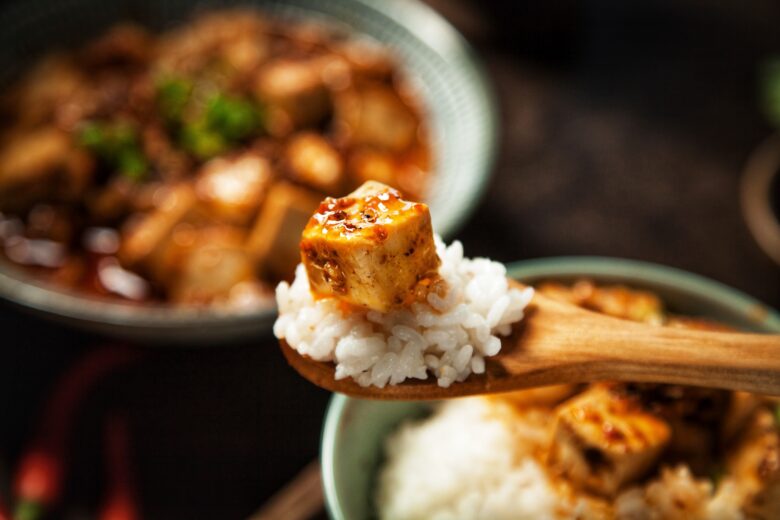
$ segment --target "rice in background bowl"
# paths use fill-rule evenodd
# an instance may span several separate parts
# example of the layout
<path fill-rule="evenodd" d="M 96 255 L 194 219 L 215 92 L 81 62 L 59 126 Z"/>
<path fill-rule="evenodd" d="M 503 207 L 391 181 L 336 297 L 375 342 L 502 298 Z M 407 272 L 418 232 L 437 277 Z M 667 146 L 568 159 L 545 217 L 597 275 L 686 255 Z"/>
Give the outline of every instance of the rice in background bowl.
<path fill-rule="evenodd" d="M 522 282 L 531 283 L 543 279 L 552 279 L 565 282 L 586 276 L 598 283 L 618 283 L 655 292 L 673 310 L 680 313 L 708 317 L 741 329 L 759 332 L 780 332 L 780 315 L 743 294 L 713 281 L 685 272 L 652 264 L 618 259 L 583 257 L 571 257 L 520 262 L 509 267 L 508 273 Z M 431 403 L 409 403 L 362 401 L 336 395 L 333 399 L 327 415 L 323 434 L 322 455 L 323 478 L 328 508 L 331 516 L 338 520 L 360 519 L 376 516 L 373 501 L 384 444 L 389 434 L 397 429 L 404 420 L 422 417 L 430 413 Z M 539 489 L 539 481 L 526 485 L 522 478 L 533 474 L 535 469 L 526 467 L 517 471 L 517 489 L 524 489 L 530 494 Z M 544 494 L 540 494 L 539 504 L 544 508 Z M 445 442 L 458 441 L 454 438 Z M 481 430 L 487 436 L 489 431 Z"/>

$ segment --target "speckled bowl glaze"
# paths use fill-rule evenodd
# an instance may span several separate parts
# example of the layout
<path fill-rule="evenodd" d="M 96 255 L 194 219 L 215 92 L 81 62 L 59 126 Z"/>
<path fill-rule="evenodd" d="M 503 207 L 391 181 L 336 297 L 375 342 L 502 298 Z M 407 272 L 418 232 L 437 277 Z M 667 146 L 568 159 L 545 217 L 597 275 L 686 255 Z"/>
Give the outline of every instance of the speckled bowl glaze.
<path fill-rule="evenodd" d="M 618 283 L 653 291 L 675 312 L 715 319 L 748 331 L 780 333 L 780 314 L 742 293 L 719 283 L 688 272 L 653 264 L 619 259 L 590 257 L 563 257 L 518 262 L 508 267 L 510 276 L 528 284 L 548 279 L 566 282 L 585 277 L 600 283 Z M 425 415 L 431 404 L 423 402 L 389 402 L 358 400 L 334 394 L 326 416 L 321 445 L 322 475 L 328 511 L 333 520 L 360 520 L 373 517 L 372 496 L 377 470 L 382 458 L 382 447 L 385 437 L 404 420 Z"/>
<path fill-rule="evenodd" d="M 484 189 L 494 159 L 497 127 L 494 97 L 468 45 L 452 26 L 424 4 L 411 0 L 247 0 L 243 1 L 137 0 L 100 1 L 96 0 L 11 0 L 0 11 L 0 85 L 9 82 L 37 55 L 51 48 L 76 44 L 98 34 L 114 23 L 129 19 L 160 30 L 182 21 L 193 11 L 237 5 L 254 6 L 274 17 L 322 21 L 374 40 L 392 49 L 423 98 L 431 125 L 436 168 L 429 203 L 435 228 L 443 236 L 451 236 L 473 210 Z M 140 340 L 146 343 L 212 344 L 269 332 L 276 312 L 273 304 L 243 312 L 173 308 L 162 306 L 132 306 L 110 301 L 100 301 L 62 292 L 35 282 L 7 265 L 0 264 L 0 298 L 46 317 L 110 336 Z"/>

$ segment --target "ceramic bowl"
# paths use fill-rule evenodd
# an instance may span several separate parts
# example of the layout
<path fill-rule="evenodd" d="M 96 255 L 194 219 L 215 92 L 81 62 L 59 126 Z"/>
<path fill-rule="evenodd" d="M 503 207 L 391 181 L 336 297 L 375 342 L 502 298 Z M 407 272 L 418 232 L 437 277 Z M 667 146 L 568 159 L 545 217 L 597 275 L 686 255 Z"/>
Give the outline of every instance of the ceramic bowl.
<path fill-rule="evenodd" d="M 495 153 L 496 135 L 496 109 L 492 92 L 469 46 L 451 25 L 424 4 L 415 1 L 353 0 L 248 0 L 242 2 L 175 0 L 120 0 L 107 2 L 99 0 L 10 0 L 0 10 L 0 85 L 13 80 L 34 57 L 54 47 L 77 44 L 97 35 L 114 23 L 129 19 L 159 31 L 184 20 L 194 11 L 233 5 L 254 6 L 274 17 L 322 21 L 374 40 L 392 49 L 423 98 L 431 125 L 435 165 L 434 180 L 428 200 L 435 228 L 443 237 L 451 236 L 473 210 L 485 187 Z M 276 312 L 272 301 L 266 306 L 242 312 L 131 305 L 110 301 L 101 301 L 63 292 L 37 283 L 6 264 L 0 266 L 0 298 L 45 317 L 111 336 L 156 343 L 209 344 L 269 332 Z"/>
<path fill-rule="evenodd" d="M 618 283 L 652 291 L 658 294 L 670 309 L 678 313 L 711 318 L 747 331 L 780 333 L 780 315 L 747 295 L 719 283 L 688 272 L 648 263 L 609 258 L 579 257 L 565 257 L 518 262 L 508 267 L 510 276 L 529 284 L 546 279 L 567 282 L 583 277 L 589 278 L 599 283 Z M 321 455 L 323 483 L 329 515 L 335 520 L 360 520 L 373 517 L 372 494 L 378 467 L 381 462 L 383 440 L 404 420 L 425 415 L 432 403 L 418 402 L 390 402 L 359 400 L 335 394 L 327 412 L 322 436 Z"/>

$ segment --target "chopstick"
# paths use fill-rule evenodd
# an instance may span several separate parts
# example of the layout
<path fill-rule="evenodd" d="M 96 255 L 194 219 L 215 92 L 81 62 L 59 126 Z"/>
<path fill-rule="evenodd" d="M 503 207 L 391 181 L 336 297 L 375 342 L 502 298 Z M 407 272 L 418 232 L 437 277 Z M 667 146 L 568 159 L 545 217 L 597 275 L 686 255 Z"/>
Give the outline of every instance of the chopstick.
<path fill-rule="evenodd" d="M 295 478 L 273 496 L 247 520 L 308 520 L 323 512 L 324 498 L 320 473 L 320 462 L 316 460 L 310 463 L 297 474 Z"/>

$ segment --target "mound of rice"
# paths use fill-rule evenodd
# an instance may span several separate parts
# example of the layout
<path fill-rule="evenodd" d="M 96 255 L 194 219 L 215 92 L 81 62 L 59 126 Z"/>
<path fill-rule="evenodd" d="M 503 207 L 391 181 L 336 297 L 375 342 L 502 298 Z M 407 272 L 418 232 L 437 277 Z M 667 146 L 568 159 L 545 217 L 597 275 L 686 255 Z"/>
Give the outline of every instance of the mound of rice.
<path fill-rule="evenodd" d="M 457 381 L 463 381 L 472 373 L 482 373 L 485 369 L 484 357 L 496 355 L 501 349 L 500 335 L 509 335 L 512 324 L 522 319 L 524 310 L 533 296 L 533 289 L 510 288 L 506 278 L 506 269 L 502 264 L 482 258 L 468 259 L 463 257 L 463 247 L 457 240 L 448 247 L 436 236 L 437 252 L 441 260 L 440 274 L 450 288 L 444 298 L 431 292 L 426 303 L 415 303 L 410 308 L 383 313 L 365 310 L 345 310 L 335 298 L 313 299 L 305 269 L 299 264 L 293 284 L 280 283 L 275 293 L 280 314 L 274 326 L 274 334 L 300 353 L 319 361 L 335 361 L 337 379 L 353 377 L 361 386 L 397 384 L 408 378 L 425 379 L 432 373 L 440 386 L 446 387 Z"/>
<path fill-rule="evenodd" d="M 424 520 L 498 520 L 549 519 L 556 518 L 556 504 L 559 500 L 542 467 L 524 451 L 529 444 L 521 442 L 506 422 L 500 419 L 485 399 L 470 398 L 448 401 L 441 405 L 433 416 L 423 421 L 407 423 L 387 439 L 385 456 L 387 460 L 380 473 L 375 500 L 380 519 Z"/>
<path fill-rule="evenodd" d="M 436 406 L 431 416 L 424 419 L 405 422 L 385 440 L 384 463 L 380 469 L 374 499 L 378 517 L 383 520 L 493 520 L 614 518 L 620 520 L 684 519 L 689 520 L 742 520 L 747 517 L 739 510 L 744 499 L 733 476 L 727 476 L 715 491 L 709 477 L 695 477 L 687 466 L 664 467 L 658 477 L 625 490 L 612 500 L 592 497 L 551 474 L 541 463 L 550 443 L 550 426 L 554 420 L 554 408 L 531 408 L 521 411 L 506 401 L 481 397 L 448 400 Z"/>

